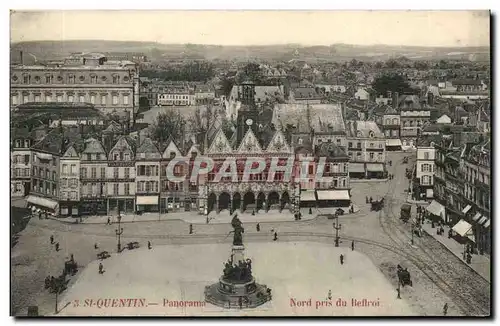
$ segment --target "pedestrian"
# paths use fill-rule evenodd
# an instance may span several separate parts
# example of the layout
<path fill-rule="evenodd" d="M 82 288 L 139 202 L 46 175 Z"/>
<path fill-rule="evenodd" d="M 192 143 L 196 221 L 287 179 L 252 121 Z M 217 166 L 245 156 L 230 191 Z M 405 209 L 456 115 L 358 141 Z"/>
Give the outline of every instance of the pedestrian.
<path fill-rule="evenodd" d="M 443 315 L 446 316 L 448 311 L 448 305 L 446 302 L 445 305 L 443 307 Z"/>
<path fill-rule="evenodd" d="M 97 251 L 98 247 L 98 244 L 96 243 L 95 242 L 94 247 Z"/>
<path fill-rule="evenodd" d="M 371 196 L 369 199 L 370 204 L 371 203 L 372 203 L 373 200 Z"/>
<path fill-rule="evenodd" d="M 59 247 L 60 248 L 58 241 L 55 245 L 55 250 L 58 251 L 59 251 Z"/>
<path fill-rule="evenodd" d="M 52 234 L 50 237 L 50 244 L 54 244 L 54 237 Z"/>
<path fill-rule="evenodd" d="M 340 262 L 342 266 L 344 262 L 344 257 L 341 253 L 340 258 Z"/>
<path fill-rule="evenodd" d="M 352 251 L 354 251 L 354 246 L 355 248 L 354 244 L 354 241 L 352 241 L 351 246 Z"/>
<path fill-rule="evenodd" d="M 277 233 L 278 232 L 274 232 L 274 237 L 273 241 L 277 241 L 278 238 Z"/>
<path fill-rule="evenodd" d="M 104 272 L 103 268 L 103 264 L 101 262 L 99 265 L 99 274 L 103 274 Z"/>
<path fill-rule="evenodd" d="M 152 249 L 152 246 L 150 241 L 148 241 L 148 248 L 149 250 Z"/>
<path fill-rule="evenodd" d="M 328 300 L 332 300 L 332 292 L 330 289 L 328 292 Z"/>
<path fill-rule="evenodd" d="M 367 195 L 365 198 L 366 199 L 366 203 L 369 203 L 369 199 Z"/>
<path fill-rule="evenodd" d="M 398 285 L 397 292 L 397 299 L 401 299 L 400 294 L 400 289 Z"/>
<path fill-rule="evenodd" d="M 109 216 L 107 219 L 107 225 L 111 225 L 111 220 Z"/>
<path fill-rule="evenodd" d="M 194 225 L 190 224 L 189 229 L 189 234 L 193 234 L 193 226 Z"/>
<path fill-rule="evenodd" d="M 242 309 L 242 303 L 243 301 L 241 295 L 238 300 L 238 304 L 240 309 Z"/>
<path fill-rule="evenodd" d="M 260 232 L 260 225 L 261 224 L 257 223 L 256 228 L 257 232 Z"/>
<path fill-rule="evenodd" d="M 74 262 L 74 257 L 72 253 L 70 256 L 70 261 L 73 262 Z"/>

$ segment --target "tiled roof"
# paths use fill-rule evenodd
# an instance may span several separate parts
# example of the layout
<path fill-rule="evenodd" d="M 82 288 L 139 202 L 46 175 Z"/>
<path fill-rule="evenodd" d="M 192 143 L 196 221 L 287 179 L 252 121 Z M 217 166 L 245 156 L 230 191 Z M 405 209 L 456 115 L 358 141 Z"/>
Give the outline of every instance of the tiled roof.
<path fill-rule="evenodd" d="M 137 149 L 136 152 L 138 154 L 142 153 L 149 154 L 149 158 L 160 158 L 161 154 L 159 150 L 153 142 L 151 138 L 148 137 L 143 139 L 141 143 Z M 167 141 L 167 147 L 170 142 L 171 141 Z M 136 156 L 139 157 L 139 155 Z"/>
<path fill-rule="evenodd" d="M 347 159 L 349 158 L 345 152 L 342 148 L 333 143 L 323 143 L 320 145 L 316 146 L 315 151 L 316 156 L 322 157 L 326 157 L 328 159 Z"/>
<path fill-rule="evenodd" d="M 373 138 L 384 138 L 384 134 L 380 130 L 377 124 L 373 121 L 366 121 L 359 120 L 355 121 L 348 121 L 346 126 L 349 137 L 355 137 L 370 138 L 370 132 L 373 132 Z"/>

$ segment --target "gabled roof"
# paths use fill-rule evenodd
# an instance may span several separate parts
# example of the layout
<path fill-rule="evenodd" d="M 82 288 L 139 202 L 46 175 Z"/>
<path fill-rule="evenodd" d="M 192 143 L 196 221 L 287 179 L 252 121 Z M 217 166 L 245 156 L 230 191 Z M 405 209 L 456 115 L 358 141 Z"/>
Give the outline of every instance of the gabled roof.
<path fill-rule="evenodd" d="M 100 154 L 106 154 L 106 152 L 102 143 L 98 140 L 94 138 L 90 138 L 85 140 L 85 148 L 82 153 L 89 154 L 97 153 Z"/>
<path fill-rule="evenodd" d="M 270 141 L 268 146 L 266 146 L 266 151 L 269 152 L 290 153 L 291 149 L 289 145 L 285 136 L 281 130 L 277 130 Z"/>
<path fill-rule="evenodd" d="M 172 137 L 169 137 L 166 142 L 165 141 L 166 146 L 163 150 L 162 148 L 162 155 L 160 155 L 164 158 L 170 158 L 170 153 L 174 152 L 176 157 L 182 156 L 183 155 L 181 151 L 181 150 Z"/>
<path fill-rule="evenodd" d="M 319 157 L 326 157 L 327 161 L 329 160 L 342 159 L 347 159 L 349 158 L 345 152 L 342 148 L 333 143 L 330 143 L 326 142 L 328 143 L 323 143 L 315 147 L 315 155 Z"/>
<path fill-rule="evenodd" d="M 223 153 L 230 153 L 234 150 L 232 150 L 232 146 L 226 136 L 222 128 L 219 128 L 217 132 L 209 144 L 209 149 L 205 152 L 210 154 Z"/>
<path fill-rule="evenodd" d="M 241 153 L 260 153 L 262 152 L 262 148 L 257 138 L 251 128 L 248 128 L 248 129 L 239 146 L 237 150 Z"/>
<path fill-rule="evenodd" d="M 157 159 L 161 158 L 161 156 L 160 152 L 154 143 L 151 138 L 147 137 L 143 139 L 141 143 L 138 147 L 136 151 L 136 157 L 139 158 L 143 157 L 144 158 Z"/>
<path fill-rule="evenodd" d="M 350 137 L 373 138 L 384 138 L 384 134 L 380 130 L 377 124 L 373 121 L 366 121 L 359 120 L 355 121 L 347 121 L 348 129 L 348 134 Z M 373 137 L 369 137 L 372 133 Z"/>

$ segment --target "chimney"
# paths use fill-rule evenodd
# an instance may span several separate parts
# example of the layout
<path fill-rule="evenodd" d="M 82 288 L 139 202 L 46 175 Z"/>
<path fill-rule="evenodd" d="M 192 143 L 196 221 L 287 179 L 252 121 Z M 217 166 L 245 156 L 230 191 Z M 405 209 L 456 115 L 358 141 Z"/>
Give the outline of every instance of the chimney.
<path fill-rule="evenodd" d="M 427 95 L 427 101 L 429 106 L 433 106 L 434 104 L 434 97 L 433 93 L 429 91 Z"/>
<path fill-rule="evenodd" d="M 23 57 L 23 51 L 20 51 L 20 62 L 22 66 L 24 64 Z"/>

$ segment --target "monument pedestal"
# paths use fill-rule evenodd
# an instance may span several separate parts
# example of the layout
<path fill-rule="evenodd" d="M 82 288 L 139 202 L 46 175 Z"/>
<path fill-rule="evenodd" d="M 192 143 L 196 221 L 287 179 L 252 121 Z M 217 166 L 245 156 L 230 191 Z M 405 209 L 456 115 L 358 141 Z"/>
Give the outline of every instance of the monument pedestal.
<path fill-rule="evenodd" d="M 265 285 L 257 284 L 252 274 L 252 263 L 250 259 L 245 259 L 244 250 L 245 249 L 242 240 L 242 234 L 244 230 L 241 225 L 241 221 L 235 216 L 231 223 L 234 229 L 234 236 L 231 257 L 225 264 L 222 277 L 220 277 L 219 282 L 213 284 L 205 287 L 205 301 L 217 306 L 229 309 L 255 308 L 272 299 L 271 290 Z"/>
<path fill-rule="evenodd" d="M 233 245 L 232 248 L 232 259 L 234 264 L 238 264 L 238 262 L 243 261 L 241 262 L 245 261 L 244 254 L 244 246 L 242 245 Z"/>

